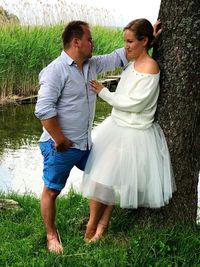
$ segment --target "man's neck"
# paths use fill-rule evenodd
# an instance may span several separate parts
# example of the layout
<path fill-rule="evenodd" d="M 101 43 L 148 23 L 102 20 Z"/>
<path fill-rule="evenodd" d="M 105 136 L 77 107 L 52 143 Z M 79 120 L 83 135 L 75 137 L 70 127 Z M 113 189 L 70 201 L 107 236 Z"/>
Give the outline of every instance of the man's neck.
<path fill-rule="evenodd" d="M 68 49 L 64 49 L 65 53 L 73 59 L 81 70 L 82 72 L 83 68 L 84 60 L 79 57 L 76 52 L 69 49 L 67 50 Z"/>

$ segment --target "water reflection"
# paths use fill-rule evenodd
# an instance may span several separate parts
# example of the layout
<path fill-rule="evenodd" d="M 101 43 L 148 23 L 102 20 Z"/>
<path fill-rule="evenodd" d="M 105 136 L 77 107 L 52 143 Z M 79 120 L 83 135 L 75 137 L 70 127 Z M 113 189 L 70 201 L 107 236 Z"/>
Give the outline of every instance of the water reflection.
<path fill-rule="evenodd" d="M 32 105 L 25 105 L 23 106 L 1 107 L 0 110 L 0 155 L 7 149 L 18 149 L 23 146 L 28 146 L 33 143 L 36 143 L 41 133 L 41 126 L 39 121 L 35 117 L 33 112 L 35 107 Z"/>
<path fill-rule="evenodd" d="M 41 134 L 42 130 L 40 122 L 34 115 L 34 105 L 22 105 L 24 106 L 5 107 L 0 110 L 0 164 L 0 191 L 7 192 L 13 191 L 22 194 L 26 193 L 35 195 L 36 196 L 40 196 L 43 186 L 43 182 L 41 178 L 42 174 L 42 157 L 38 145 L 38 140 Z M 101 121 L 110 113 L 111 109 L 105 102 L 98 100 L 94 126 L 98 124 Z M 73 184 L 74 189 L 78 191 L 81 177 L 82 177 L 82 172 L 76 168 L 74 168 L 71 173 L 66 187 L 63 193 L 66 193 Z"/>

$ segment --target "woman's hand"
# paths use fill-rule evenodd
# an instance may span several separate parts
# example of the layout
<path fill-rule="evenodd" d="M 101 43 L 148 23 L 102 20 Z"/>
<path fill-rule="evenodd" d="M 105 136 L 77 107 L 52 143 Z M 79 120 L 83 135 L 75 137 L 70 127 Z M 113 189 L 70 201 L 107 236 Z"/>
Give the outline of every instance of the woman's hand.
<path fill-rule="evenodd" d="M 162 31 L 161 25 L 161 21 L 159 18 L 153 26 L 154 31 L 153 34 L 156 39 L 158 39 Z"/>
<path fill-rule="evenodd" d="M 102 84 L 95 80 L 90 80 L 92 81 L 89 81 L 93 91 L 97 93 L 97 94 L 104 88 L 103 84 Z"/>

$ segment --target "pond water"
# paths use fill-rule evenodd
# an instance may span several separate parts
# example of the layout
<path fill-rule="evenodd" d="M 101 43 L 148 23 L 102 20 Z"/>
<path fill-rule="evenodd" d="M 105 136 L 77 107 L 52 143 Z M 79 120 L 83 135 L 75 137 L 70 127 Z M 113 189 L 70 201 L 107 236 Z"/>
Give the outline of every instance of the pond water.
<path fill-rule="evenodd" d="M 42 157 L 39 149 L 38 142 L 42 129 L 40 122 L 34 115 L 34 105 L 20 105 L 22 106 L 6 107 L 0 108 L 0 192 L 6 192 L 4 193 L 15 192 L 22 194 L 31 194 L 37 197 L 40 197 L 43 187 L 42 174 Z M 81 171 L 75 167 L 72 170 L 62 194 L 66 194 L 72 186 L 75 191 L 79 191 L 79 187 L 82 175 L 82 171 Z M 94 127 L 100 123 L 110 113 L 111 109 L 105 102 L 98 100 L 97 105 Z M 200 182 L 198 187 L 199 196 L 198 200 L 200 205 Z"/>

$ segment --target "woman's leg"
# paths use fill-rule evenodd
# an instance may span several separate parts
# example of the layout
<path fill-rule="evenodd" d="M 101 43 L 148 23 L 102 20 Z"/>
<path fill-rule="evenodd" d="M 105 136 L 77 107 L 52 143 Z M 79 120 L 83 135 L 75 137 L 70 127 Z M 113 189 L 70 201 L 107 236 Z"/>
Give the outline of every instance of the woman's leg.
<path fill-rule="evenodd" d="M 95 235 L 92 237 L 90 241 L 93 242 L 95 242 L 101 238 L 107 231 L 111 217 L 113 209 L 114 206 L 112 205 L 106 205 L 104 209 L 104 211 L 99 221 L 97 226 Z"/>
<path fill-rule="evenodd" d="M 106 205 L 95 200 L 91 199 L 90 200 L 90 205 L 89 203 L 90 209 L 90 215 L 85 234 L 85 238 L 83 238 L 87 241 L 91 240 L 91 238 L 95 235 L 97 228 L 97 226 L 103 214 L 106 207 Z"/>
<path fill-rule="evenodd" d="M 112 215 L 113 205 L 108 205 L 92 199 L 90 199 L 90 217 L 88 222 L 86 231 L 85 236 L 85 240 L 88 241 L 93 241 L 91 240 L 95 235 L 95 240 L 93 240 L 94 242 L 102 236 L 106 231 L 108 227 L 111 216 Z M 115 196 L 114 191 L 113 189 L 98 183 L 95 183 L 95 195 L 99 195 L 101 200 L 101 198 L 109 200 L 109 201 L 114 203 Z"/>

